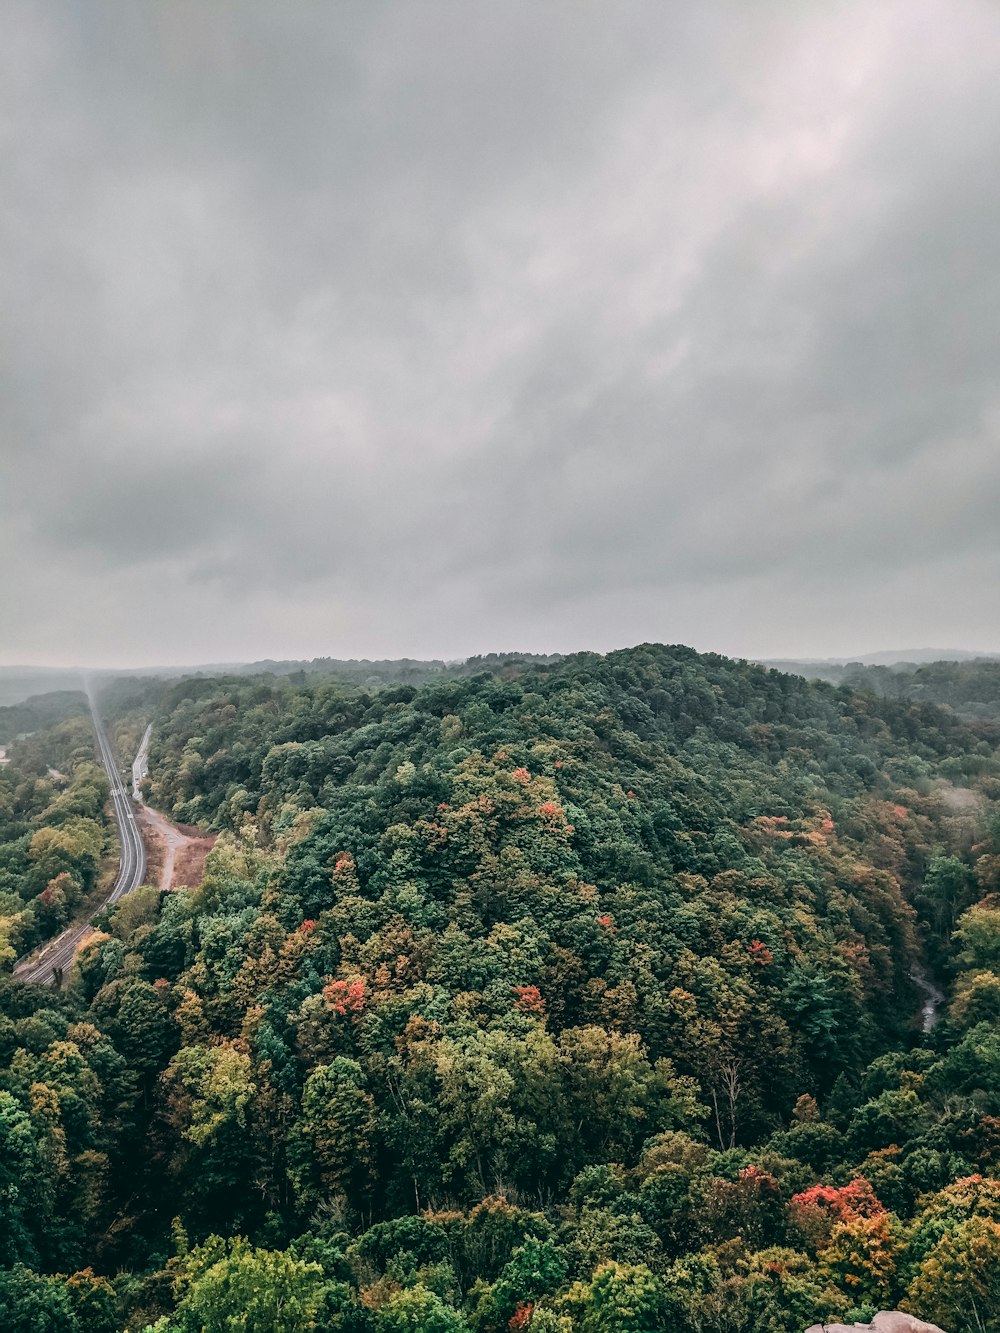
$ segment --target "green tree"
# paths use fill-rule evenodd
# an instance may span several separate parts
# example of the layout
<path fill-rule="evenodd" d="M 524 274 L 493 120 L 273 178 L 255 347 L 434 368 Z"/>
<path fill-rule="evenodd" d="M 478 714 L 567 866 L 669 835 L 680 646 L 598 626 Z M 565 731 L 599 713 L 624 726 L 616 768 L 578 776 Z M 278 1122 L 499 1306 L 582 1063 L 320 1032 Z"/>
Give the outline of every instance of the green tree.
<path fill-rule="evenodd" d="M 907 1292 L 909 1302 L 925 1316 L 953 1333 L 1000 1333 L 1000 1223 L 985 1217 L 971 1217 L 943 1236 L 923 1260 Z"/>
<path fill-rule="evenodd" d="M 629 1265 L 609 1262 L 598 1266 L 588 1284 L 576 1284 L 568 1296 L 569 1303 L 578 1312 L 581 1333 L 660 1333 L 666 1310 L 666 1295 L 662 1282 L 644 1265 Z"/>
<path fill-rule="evenodd" d="M 964 969 L 1000 973 L 1000 908 L 984 902 L 971 908 L 960 917 L 953 941 L 957 964 Z"/>
<path fill-rule="evenodd" d="M 469 1325 L 458 1312 L 446 1304 L 434 1292 L 419 1284 L 395 1294 L 375 1313 L 375 1333 L 468 1333 Z"/>
<path fill-rule="evenodd" d="M 41 1276 L 20 1265 L 0 1271 L 0 1327 L 11 1330 L 24 1330 L 33 1333 L 82 1333 L 88 1326 L 78 1322 L 69 1291 L 60 1279 Z"/>
<path fill-rule="evenodd" d="M 31 1119 L 10 1092 L 0 1091 L 0 1263 L 9 1264 L 34 1257 L 36 1252 L 31 1232 L 31 1221 L 37 1221 L 36 1182 L 40 1184 L 41 1165 L 37 1159 L 38 1145 Z"/>
<path fill-rule="evenodd" d="M 184 1333 L 292 1333 L 315 1328 L 327 1293 L 327 1283 L 319 1264 L 296 1259 L 286 1252 L 255 1248 L 240 1236 L 226 1241 L 214 1235 L 177 1261 L 176 1291 L 180 1297 L 175 1314 L 170 1318 L 170 1326 Z"/>
<path fill-rule="evenodd" d="M 302 1163 L 295 1174 L 300 1192 L 307 1197 L 317 1184 L 310 1184 L 310 1173 L 324 1192 L 339 1192 L 348 1195 L 355 1204 L 371 1190 L 377 1117 L 374 1102 L 364 1085 L 364 1073 L 359 1063 L 338 1055 L 330 1064 L 319 1066 L 307 1079 L 303 1089 L 301 1131 L 310 1151 L 311 1162 Z"/>

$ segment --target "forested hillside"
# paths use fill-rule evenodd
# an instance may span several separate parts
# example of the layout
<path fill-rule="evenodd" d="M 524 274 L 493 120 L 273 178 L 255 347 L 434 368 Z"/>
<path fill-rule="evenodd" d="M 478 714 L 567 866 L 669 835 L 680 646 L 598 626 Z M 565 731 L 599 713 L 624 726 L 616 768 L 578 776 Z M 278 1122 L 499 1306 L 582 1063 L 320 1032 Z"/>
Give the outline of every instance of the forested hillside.
<path fill-rule="evenodd" d="M 146 712 L 154 723 L 149 800 L 177 820 L 222 830 L 199 888 L 166 896 L 142 889 L 103 918 L 63 993 L 6 983 L 0 997 L 0 1326 L 79 1330 L 326 1329 L 346 1333 L 547 1331 L 561 1333 L 798 1333 L 817 1319 L 856 1317 L 898 1302 L 955 1333 L 1000 1329 L 1000 762 L 997 728 L 915 700 L 878 698 L 677 647 L 646 647 L 380 690 L 275 677 L 185 680 L 108 692 L 103 709 L 129 745 Z M 943 1021 L 921 1033 L 924 969 L 949 992 Z"/>
<path fill-rule="evenodd" d="M 58 693 L 29 700 L 29 704 L 0 709 L 0 715 L 17 714 L 19 731 L 58 716 L 66 719 L 52 726 L 44 726 L 6 747 L 4 763 L 0 765 L 0 967 L 9 970 L 17 957 L 60 931 L 98 883 L 103 858 L 114 843 L 104 806 L 108 798 L 108 779 L 95 757 L 93 733 L 84 695 Z"/>

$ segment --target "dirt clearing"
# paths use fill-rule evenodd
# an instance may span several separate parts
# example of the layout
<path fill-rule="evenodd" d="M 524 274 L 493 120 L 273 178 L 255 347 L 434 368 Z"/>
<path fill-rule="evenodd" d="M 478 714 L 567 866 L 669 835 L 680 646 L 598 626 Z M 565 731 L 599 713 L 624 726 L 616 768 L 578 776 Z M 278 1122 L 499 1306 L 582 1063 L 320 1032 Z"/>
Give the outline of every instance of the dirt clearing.
<path fill-rule="evenodd" d="M 181 887 L 197 887 L 202 881 L 205 859 L 215 842 L 216 836 L 191 827 L 176 824 L 148 805 L 138 807 L 138 817 L 141 824 L 148 857 L 147 881 L 165 891 Z"/>

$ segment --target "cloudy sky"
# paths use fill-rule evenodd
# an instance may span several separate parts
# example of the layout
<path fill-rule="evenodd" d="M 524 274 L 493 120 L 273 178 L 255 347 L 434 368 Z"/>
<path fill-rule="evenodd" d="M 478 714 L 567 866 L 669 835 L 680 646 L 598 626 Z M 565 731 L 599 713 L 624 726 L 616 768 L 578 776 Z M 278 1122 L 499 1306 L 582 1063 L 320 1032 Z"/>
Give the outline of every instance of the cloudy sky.
<path fill-rule="evenodd" d="M 844 655 L 888 647 L 1000 647 L 1000 6 L 989 2 L 738 3 L 436 0 L 264 3 L 11 0 L 0 51 L 0 292 L 3 304 L 0 413 L 0 661 L 134 665 L 287 656 L 462 656 L 479 651 L 604 649 L 652 639 L 746 655 Z"/>

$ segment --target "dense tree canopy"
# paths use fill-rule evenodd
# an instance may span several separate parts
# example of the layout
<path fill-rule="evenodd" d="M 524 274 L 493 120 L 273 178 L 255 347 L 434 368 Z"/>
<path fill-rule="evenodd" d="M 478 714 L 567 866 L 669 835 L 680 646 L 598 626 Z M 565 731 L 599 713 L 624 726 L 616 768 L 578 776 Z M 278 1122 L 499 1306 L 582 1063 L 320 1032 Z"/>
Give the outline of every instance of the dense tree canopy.
<path fill-rule="evenodd" d="M 1000 1216 L 1000 830 L 994 817 L 1000 765 L 992 727 L 910 699 L 879 698 L 680 648 L 647 647 L 369 691 L 313 678 L 208 678 L 134 687 L 104 701 L 124 746 L 152 719 L 150 800 L 175 818 L 221 831 L 201 885 L 162 897 L 146 889 L 102 917 L 63 992 L 7 984 L 0 997 L 1 1310 L 17 1302 L 54 1328 L 433 1330 L 789 1331 L 899 1301 L 952 1330 L 1000 1328 L 995 1274 Z M 73 769 L 58 819 L 24 815 L 23 856 L 8 868 L 19 904 L 33 873 L 63 874 L 64 839 L 101 820 L 76 788 L 88 769 Z M 923 975 L 948 988 L 948 1009 L 932 1033 L 920 1027 Z M 975 1315 L 956 1293 L 975 1292 Z"/>

